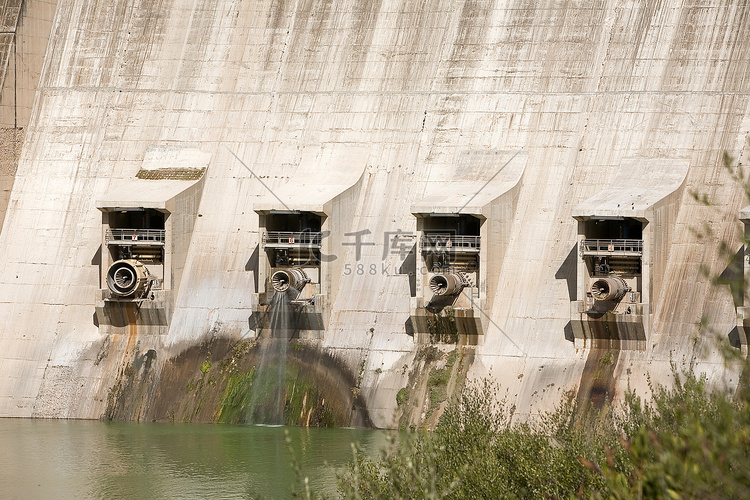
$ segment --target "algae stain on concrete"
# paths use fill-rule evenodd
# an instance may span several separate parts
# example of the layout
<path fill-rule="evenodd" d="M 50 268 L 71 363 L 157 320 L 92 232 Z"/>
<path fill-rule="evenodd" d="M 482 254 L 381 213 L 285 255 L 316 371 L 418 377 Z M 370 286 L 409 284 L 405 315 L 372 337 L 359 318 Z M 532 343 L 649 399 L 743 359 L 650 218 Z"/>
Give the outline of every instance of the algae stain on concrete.
<path fill-rule="evenodd" d="M 143 420 L 151 399 L 151 391 L 156 375 L 157 350 L 150 347 L 144 347 L 143 343 L 151 346 L 152 342 L 146 341 L 137 324 L 137 310 L 135 304 L 121 304 L 123 315 L 129 320 L 125 325 L 113 326 L 113 332 L 104 339 L 95 357 L 94 366 L 104 362 L 108 370 L 117 374 L 114 384 L 107 391 L 107 405 L 102 418 L 110 420 Z"/>
<path fill-rule="evenodd" d="M 457 344 L 459 339 L 458 328 L 455 317 L 455 310 L 451 307 L 446 307 L 427 318 L 427 327 L 430 337 L 432 343 L 442 343 Z"/>
<path fill-rule="evenodd" d="M 594 348 L 589 351 L 581 377 L 577 396 L 578 402 L 582 408 L 590 405 L 600 410 L 607 404 L 611 403 L 615 396 L 615 371 L 620 353 L 620 349 L 600 349 Z"/>
<path fill-rule="evenodd" d="M 247 409 L 251 406 L 251 402 L 255 370 L 254 368 L 247 372 L 233 373 L 228 376 L 227 382 L 220 407 L 217 416 L 217 421 L 224 423 L 244 423 L 247 415 Z"/>
<path fill-rule="evenodd" d="M 154 380 L 154 369 L 157 353 L 154 349 L 150 349 L 145 352 L 140 352 L 136 344 L 135 351 L 132 355 L 132 361 L 124 364 L 116 382 L 110 389 L 107 396 L 107 406 L 103 418 L 110 420 L 142 420 L 149 401 L 149 388 Z"/>
<path fill-rule="evenodd" d="M 321 426 L 372 426 L 363 398 L 355 390 L 361 382 L 341 363 L 321 349 L 318 343 L 290 339 L 294 332 L 293 311 L 288 293 L 276 293 L 273 300 L 270 334 L 259 339 L 234 341 L 218 336 L 218 331 L 209 332 L 211 339 L 187 349 L 177 356 L 164 362 L 159 370 L 153 371 L 150 361 L 145 369 L 138 350 L 138 332 L 134 317 L 128 316 L 129 322 L 127 341 L 116 383 L 110 389 L 105 417 L 109 419 L 200 422 L 253 423 L 280 425 Z"/>
<path fill-rule="evenodd" d="M 409 381 L 407 386 L 397 392 L 397 403 L 400 413 L 399 424 L 400 428 L 414 428 L 419 427 L 434 428 L 450 398 L 460 394 L 465 383 L 467 371 L 474 359 L 474 352 L 473 348 L 458 346 L 449 351 L 442 350 L 434 345 L 422 346 L 418 351 L 409 375 Z"/>
<path fill-rule="evenodd" d="M 165 361 L 158 375 L 142 378 L 143 364 L 133 363 L 133 368 L 125 371 L 111 391 L 106 418 L 121 420 L 143 419 L 159 421 L 249 423 L 265 423 L 262 418 L 280 405 L 279 424 L 322 427 L 339 426 L 372 427 L 364 399 L 351 393 L 351 389 L 356 383 L 356 377 L 340 362 L 322 350 L 316 343 L 282 340 L 288 344 L 286 360 L 281 371 L 277 360 L 267 359 L 263 367 L 261 361 L 263 340 L 243 340 L 236 342 L 223 338 L 215 338 L 200 345 L 193 346 L 174 358 Z M 149 394 L 147 408 L 138 414 L 132 413 L 136 408 L 132 404 L 133 394 Z M 280 393 L 278 389 L 280 372 L 281 376 Z"/>
<path fill-rule="evenodd" d="M 291 363 L 284 366 L 284 378 L 280 387 L 278 383 L 278 367 L 272 365 L 263 370 L 253 367 L 250 371 L 231 374 L 228 380 L 216 420 L 225 423 L 253 423 L 323 427 L 332 427 L 337 425 L 336 408 L 326 400 L 325 396 L 316 386 L 296 365 Z"/>

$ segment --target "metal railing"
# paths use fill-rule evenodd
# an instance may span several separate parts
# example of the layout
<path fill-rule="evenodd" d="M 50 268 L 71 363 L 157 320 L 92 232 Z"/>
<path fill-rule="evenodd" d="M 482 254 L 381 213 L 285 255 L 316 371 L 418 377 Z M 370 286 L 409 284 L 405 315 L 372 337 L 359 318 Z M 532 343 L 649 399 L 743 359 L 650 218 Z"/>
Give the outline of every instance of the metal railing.
<path fill-rule="evenodd" d="M 424 251 L 432 251 L 436 250 L 445 251 L 478 251 L 480 247 L 480 236 L 463 236 L 448 234 L 424 234 L 421 239 L 421 246 Z"/>
<path fill-rule="evenodd" d="M 165 230 L 161 229 L 107 229 L 105 235 L 105 242 L 108 244 L 112 243 L 131 244 L 164 244 L 165 240 Z"/>
<path fill-rule="evenodd" d="M 300 232 L 278 231 L 268 231 L 263 233 L 262 241 L 264 246 L 307 246 L 319 248 L 321 244 L 322 232 L 312 232 L 306 231 Z"/>
<path fill-rule="evenodd" d="M 639 239 L 584 239 L 582 242 L 582 254 L 605 254 L 609 253 L 632 254 L 642 255 L 643 251 L 643 240 Z"/>

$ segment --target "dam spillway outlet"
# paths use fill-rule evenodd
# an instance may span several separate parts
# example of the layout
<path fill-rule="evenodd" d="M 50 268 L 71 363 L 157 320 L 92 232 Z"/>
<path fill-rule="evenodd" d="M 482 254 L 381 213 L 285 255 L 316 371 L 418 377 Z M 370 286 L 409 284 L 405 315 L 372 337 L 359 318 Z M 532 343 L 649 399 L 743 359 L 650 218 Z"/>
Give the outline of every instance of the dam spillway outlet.
<path fill-rule="evenodd" d="M 591 294 L 596 300 L 607 301 L 617 301 L 623 298 L 630 289 L 624 279 L 614 274 L 613 276 L 596 279 L 591 286 Z"/>
<path fill-rule="evenodd" d="M 618 218 L 592 217 L 582 223 L 578 254 L 583 271 L 582 290 L 583 300 L 572 307 L 582 308 L 583 312 L 573 311 L 572 327 L 585 337 L 591 339 L 591 345 L 606 347 L 641 347 L 646 337 L 643 321 L 642 287 L 643 283 L 643 222 L 627 217 Z"/>
<path fill-rule="evenodd" d="M 321 253 L 323 242 L 321 226 L 326 218 L 323 214 L 304 211 L 274 210 L 258 210 L 261 238 L 258 271 L 259 280 L 258 307 L 253 312 L 251 323 L 259 336 L 263 332 L 270 332 L 271 337 L 282 336 L 289 338 L 321 338 L 325 327 L 323 314 L 326 301 L 323 291 L 326 286 L 321 258 Z M 290 305 L 290 316 L 281 334 L 278 325 L 274 326 L 274 319 L 282 306 L 286 308 Z M 278 301 L 283 297 L 286 302 L 282 304 Z"/>
<path fill-rule="evenodd" d="M 577 259 L 577 286 L 575 300 L 571 300 L 571 324 L 573 340 L 577 347 L 589 347 L 644 350 L 651 327 L 651 313 L 654 309 L 653 298 L 660 296 L 668 252 L 661 242 L 668 241 L 676 221 L 676 210 L 687 175 L 688 163 L 682 159 L 633 157 L 623 159 L 613 180 L 599 192 L 576 206 L 571 214 L 578 224 Z M 632 181 L 647 177 L 651 181 L 646 184 Z"/>
<path fill-rule="evenodd" d="M 468 278 L 462 273 L 458 272 L 459 273 L 439 273 L 432 276 L 429 280 L 428 284 L 430 288 L 435 295 L 442 296 L 446 295 L 449 296 L 458 294 L 467 286 L 469 286 Z"/>
<path fill-rule="evenodd" d="M 139 334 L 166 334 L 174 307 L 174 290 L 179 288 L 204 183 L 203 175 L 209 156 L 194 148 L 170 147 L 151 147 L 146 151 L 141 168 L 147 174 L 120 181 L 96 199 L 95 206 L 101 213 L 102 234 L 101 247 L 101 270 L 95 308 L 99 330 L 110 334 L 132 324 L 140 325 Z M 137 314 L 127 313 L 127 302 L 137 303 Z"/>
<path fill-rule="evenodd" d="M 139 261 L 130 259 L 131 260 L 120 260 L 112 264 L 107 273 L 107 284 L 111 292 L 115 295 L 121 297 L 128 297 L 139 298 L 148 292 L 151 282 L 151 275 L 145 265 Z"/>
<path fill-rule="evenodd" d="M 478 345 L 484 341 L 484 334 L 490 327 L 489 316 L 482 312 L 491 309 L 508 245 L 513 233 L 514 219 L 528 157 L 523 150 L 463 150 L 456 158 L 457 163 L 453 175 L 429 182 L 423 197 L 412 204 L 409 209 L 416 222 L 417 242 L 415 253 L 415 284 L 410 300 L 410 317 L 406 327 L 407 334 L 413 334 L 416 343 L 430 343 L 437 339 L 458 338 L 458 342 L 469 345 Z M 465 173 L 472 172 L 469 179 Z"/>
<path fill-rule="evenodd" d="M 451 213 L 447 214 L 425 214 L 417 217 L 418 267 L 423 270 L 417 273 L 417 296 L 412 299 L 411 324 L 418 342 L 425 343 L 445 342 L 456 343 L 461 335 L 466 343 L 476 344 L 482 329 L 474 304 L 479 300 L 480 264 L 480 253 L 483 247 L 480 232 L 483 220 L 473 215 Z"/>
<path fill-rule="evenodd" d="M 310 281 L 303 269 L 299 268 L 290 268 L 288 269 L 282 269 L 273 273 L 271 280 L 273 289 L 278 292 L 284 292 L 290 288 L 290 287 L 300 293 L 303 289 Z"/>
<path fill-rule="evenodd" d="M 298 165 L 289 181 L 253 203 L 253 210 L 258 214 L 259 244 L 257 275 L 257 292 L 252 299 L 255 304 L 250 320 L 251 329 L 265 328 L 263 318 L 274 293 L 278 293 L 275 287 L 285 287 L 288 277 L 291 289 L 294 283 L 304 284 L 295 300 L 300 310 L 297 321 L 300 339 L 322 340 L 330 317 L 329 304 L 333 303 L 343 271 L 344 259 L 338 258 L 346 233 L 362 229 L 354 226 L 358 196 L 368 175 L 365 170 L 372 148 L 361 144 L 325 143 L 319 145 L 302 148 Z M 309 281 L 296 279 L 295 273 L 287 272 L 291 268 L 300 269 Z M 284 270 L 287 278 L 276 272 Z"/>

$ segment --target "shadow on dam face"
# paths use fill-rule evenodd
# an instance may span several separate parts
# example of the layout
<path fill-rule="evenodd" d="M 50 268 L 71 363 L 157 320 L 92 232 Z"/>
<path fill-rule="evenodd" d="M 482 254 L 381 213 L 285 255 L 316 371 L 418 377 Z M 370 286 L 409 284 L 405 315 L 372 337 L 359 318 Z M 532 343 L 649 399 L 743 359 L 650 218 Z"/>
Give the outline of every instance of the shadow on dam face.
<path fill-rule="evenodd" d="M 269 337 L 260 339 L 236 341 L 219 337 L 187 349 L 177 356 L 164 361 L 159 374 L 147 373 L 143 370 L 159 370 L 155 363 L 137 363 L 144 353 L 135 353 L 130 369 L 125 371 L 111 391 L 106 417 L 115 420 L 136 420 L 192 422 L 218 422 L 238 424 L 260 423 L 320 427 L 372 427 L 366 403 L 357 389 L 357 377 L 341 362 L 323 350 L 314 342 Z M 149 402 L 143 404 L 144 391 Z"/>

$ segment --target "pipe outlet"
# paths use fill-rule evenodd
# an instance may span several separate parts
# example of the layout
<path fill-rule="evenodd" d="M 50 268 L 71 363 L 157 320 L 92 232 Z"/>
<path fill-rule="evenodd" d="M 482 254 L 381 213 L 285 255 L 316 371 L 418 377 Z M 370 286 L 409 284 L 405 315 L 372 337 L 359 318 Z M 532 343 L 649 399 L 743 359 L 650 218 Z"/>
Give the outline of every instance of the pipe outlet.
<path fill-rule="evenodd" d="M 272 287 L 279 292 L 283 292 L 287 290 L 291 287 L 301 292 L 305 285 L 311 281 L 300 267 L 294 267 L 292 268 L 284 269 L 274 272 L 271 278 Z"/>
<path fill-rule="evenodd" d="M 429 280 L 428 285 L 435 295 L 458 295 L 469 283 L 465 276 L 459 273 L 434 274 Z"/>
<path fill-rule="evenodd" d="M 630 289 L 625 281 L 618 276 L 609 276 L 611 277 L 600 278 L 593 282 L 590 289 L 592 295 L 596 300 L 609 301 L 614 301 L 622 299 Z"/>
<path fill-rule="evenodd" d="M 131 259 L 117 261 L 111 265 L 107 273 L 107 285 L 113 294 L 124 297 L 142 293 L 147 290 L 150 284 L 151 276 L 147 268 L 141 262 Z"/>

